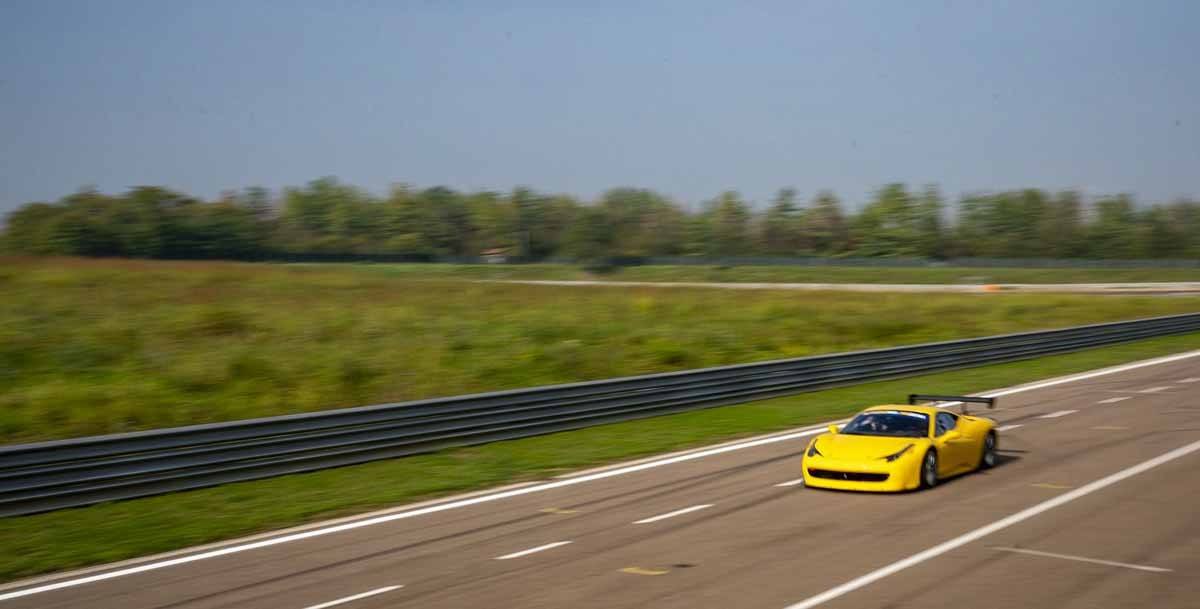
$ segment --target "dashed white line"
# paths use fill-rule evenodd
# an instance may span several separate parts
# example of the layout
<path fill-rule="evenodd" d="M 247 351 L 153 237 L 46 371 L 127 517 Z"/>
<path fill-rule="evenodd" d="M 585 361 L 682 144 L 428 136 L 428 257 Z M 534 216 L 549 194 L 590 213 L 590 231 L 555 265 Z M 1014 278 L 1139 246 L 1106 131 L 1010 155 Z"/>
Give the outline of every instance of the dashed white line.
<path fill-rule="evenodd" d="M 399 585 L 389 586 L 354 595 L 323 603 L 305 608 L 306 609 L 323 609 L 339 605 L 361 599 L 392 591 L 404 587 Z"/>
<path fill-rule="evenodd" d="M 1130 399 L 1130 396 L 1120 396 L 1101 400 L 1097 404 L 1110 404 L 1115 403 L 1129 399 Z"/>
<path fill-rule="evenodd" d="M 1181 379 L 1176 382 L 1183 383 L 1189 383 L 1200 382 L 1200 377 L 1188 377 L 1190 378 Z"/>
<path fill-rule="evenodd" d="M 1159 386 L 1145 389 L 1138 391 L 1138 393 L 1147 394 L 1151 394 L 1156 393 L 1167 390 L 1173 388 L 1170 386 Z"/>
<path fill-rule="evenodd" d="M 1151 566 L 1103 560 L 1071 555 L 1046 552 L 1021 548 L 1003 547 L 993 547 L 994 550 L 1025 554 L 1030 555 L 1068 560 L 1146 571 L 1153 572 L 1168 572 L 1173 571 L 1170 569 Z"/>
<path fill-rule="evenodd" d="M 655 516 L 636 521 L 632 524 L 647 524 L 700 510 L 705 509 L 712 506 L 712 504 L 701 504 Z"/>
<path fill-rule="evenodd" d="M 563 546 L 571 543 L 571 541 L 559 541 L 505 555 L 495 557 L 495 560 L 507 560 L 521 557 L 535 553 Z"/>
<path fill-rule="evenodd" d="M 1062 410 L 1042 415 L 1036 418 L 1045 419 L 1056 418 L 1072 414 L 1078 412 L 1078 410 Z"/>
<path fill-rule="evenodd" d="M 1067 503 L 1174 460 L 1200 450 L 1200 441 L 1196 441 L 1149 460 L 1097 480 L 1077 489 L 1062 494 L 987 525 L 871 572 L 792 605 L 786 609 L 810 609 L 903 570 L 934 558 L 979 539 Z"/>
<path fill-rule="evenodd" d="M 507 490 L 456 498 L 426 506 L 414 507 L 367 516 L 361 519 L 328 523 L 272 537 L 234 540 L 228 544 L 188 553 L 179 552 L 149 557 L 142 562 L 103 566 L 51 576 L 34 581 L 14 582 L 0 586 L 0 602 L 191 563 L 376 525 L 505 499 L 628 474 L 745 449 L 806 437 L 824 432 L 827 423 L 815 427 L 687 452 L 646 461 L 619 465 L 611 469 L 578 475 L 545 483 L 517 487 Z M 1144 360 L 984 393 L 981 397 L 1000 397 L 1193 358 L 1200 357 L 1200 349 L 1188 352 Z"/>
<path fill-rule="evenodd" d="M 996 428 L 997 431 L 1006 431 L 1017 428 L 1024 426 L 1021 424 L 1007 424 L 1009 425 L 1004 425 Z"/>
<path fill-rule="evenodd" d="M 789 481 L 780 483 L 773 485 L 776 487 L 788 487 L 792 486 L 801 485 L 805 482 L 803 478 L 793 480 Z"/>

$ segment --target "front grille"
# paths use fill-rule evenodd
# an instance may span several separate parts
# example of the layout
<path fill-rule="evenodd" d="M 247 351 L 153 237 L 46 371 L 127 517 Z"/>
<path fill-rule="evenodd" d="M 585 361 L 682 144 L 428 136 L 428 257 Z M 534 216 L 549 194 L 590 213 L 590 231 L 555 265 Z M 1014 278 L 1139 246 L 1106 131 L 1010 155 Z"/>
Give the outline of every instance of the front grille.
<path fill-rule="evenodd" d="M 885 473 L 873 473 L 847 472 L 810 468 L 808 471 L 810 475 L 817 478 L 850 481 L 873 482 L 882 482 L 888 480 L 889 474 Z"/>

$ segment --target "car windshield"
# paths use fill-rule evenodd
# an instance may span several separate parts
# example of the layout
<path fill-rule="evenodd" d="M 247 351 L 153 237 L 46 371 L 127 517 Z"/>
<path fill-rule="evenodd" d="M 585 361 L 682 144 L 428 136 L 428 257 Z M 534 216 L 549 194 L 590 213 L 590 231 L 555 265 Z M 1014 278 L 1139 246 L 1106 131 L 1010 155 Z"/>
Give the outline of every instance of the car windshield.
<path fill-rule="evenodd" d="M 907 437 L 923 437 L 928 435 L 929 425 L 929 419 L 927 415 L 915 412 L 897 411 L 871 411 L 859 414 L 840 431 L 844 434 L 857 435 L 892 436 Z"/>

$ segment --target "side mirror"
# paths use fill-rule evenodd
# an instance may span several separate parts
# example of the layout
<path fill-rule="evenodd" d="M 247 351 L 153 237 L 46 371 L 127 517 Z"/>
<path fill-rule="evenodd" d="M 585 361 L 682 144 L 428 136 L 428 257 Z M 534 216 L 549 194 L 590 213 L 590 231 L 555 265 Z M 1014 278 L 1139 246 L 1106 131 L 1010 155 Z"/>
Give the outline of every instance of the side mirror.
<path fill-rule="evenodd" d="M 961 438 L 961 433 L 956 430 L 948 430 L 943 434 L 942 439 L 947 442 L 956 440 Z"/>
<path fill-rule="evenodd" d="M 828 427 L 829 432 L 833 434 L 835 434 L 839 433 L 839 427 L 835 424 L 830 424 Z"/>

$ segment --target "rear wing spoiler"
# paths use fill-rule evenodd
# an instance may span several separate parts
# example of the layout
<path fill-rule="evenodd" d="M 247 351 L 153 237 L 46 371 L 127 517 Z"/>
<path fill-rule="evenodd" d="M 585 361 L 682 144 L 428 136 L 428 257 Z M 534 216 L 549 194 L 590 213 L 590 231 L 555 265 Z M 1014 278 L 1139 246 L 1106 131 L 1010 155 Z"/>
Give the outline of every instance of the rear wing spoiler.
<path fill-rule="evenodd" d="M 963 414 L 968 414 L 967 408 L 967 404 L 971 403 L 982 404 L 986 405 L 989 410 L 995 407 L 995 398 L 967 396 L 941 395 L 919 394 L 910 394 L 908 397 L 908 404 L 913 405 L 926 402 L 956 402 L 961 403 Z"/>

